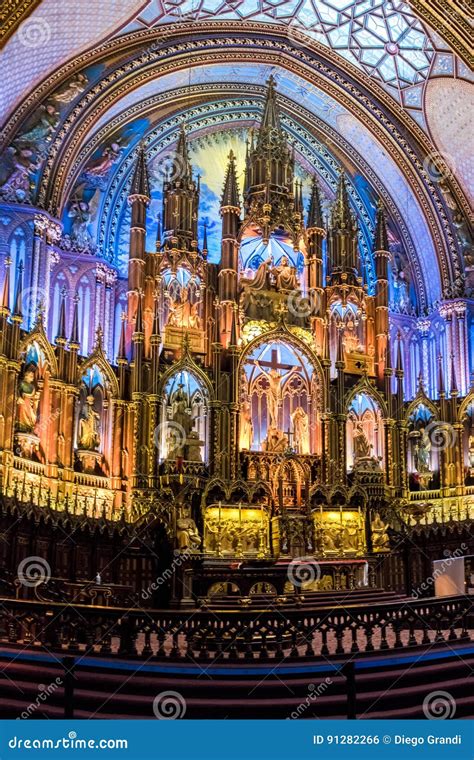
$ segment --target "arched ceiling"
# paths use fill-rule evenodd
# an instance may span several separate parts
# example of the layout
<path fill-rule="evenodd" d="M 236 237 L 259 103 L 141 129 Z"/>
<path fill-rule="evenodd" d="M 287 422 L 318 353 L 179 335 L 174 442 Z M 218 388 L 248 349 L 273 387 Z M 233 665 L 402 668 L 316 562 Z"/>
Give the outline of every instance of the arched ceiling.
<path fill-rule="evenodd" d="M 174 141 L 177 121 L 188 118 L 192 146 L 212 133 L 219 144 L 258 121 L 263 83 L 271 72 L 277 77 L 286 130 L 296 144 L 301 171 L 317 171 L 330 198 L 338 166 L 343 165 L 350 179 L 353 204 L 362 221 L 362 245 L 369 248 L 375 197 L 383 197 L 389 211 L 391 231 L 409 260 L 422 311 L 443 298 L 462 294 L 462 246 L 458 235 L 469 213 L 468 199 L 474 194 L 467 119 L 472 74 L 447 42 L 447 38 L 423 24 L 406 3 L 377 0 L 123 0 L 97 4 L 92 14 L 87 4 L 42 0 L 0 53 L 4 73 L 2 112 L 10 115 L 2 132 L 4 152 L 0 169 L 0 197 L 44 206 L 67 221 L 72 202 L 85 190 L 94 189 L 94 233 L 101 255 L 110 255 L 110 240 L 119 241 L 122 197 L 140 139 L 156 157 Z M 31 182 L 23 197 L 5 195 L 5 187 L 19 164 Z M 202 156 L 197 163 L 205 174 Z"/>

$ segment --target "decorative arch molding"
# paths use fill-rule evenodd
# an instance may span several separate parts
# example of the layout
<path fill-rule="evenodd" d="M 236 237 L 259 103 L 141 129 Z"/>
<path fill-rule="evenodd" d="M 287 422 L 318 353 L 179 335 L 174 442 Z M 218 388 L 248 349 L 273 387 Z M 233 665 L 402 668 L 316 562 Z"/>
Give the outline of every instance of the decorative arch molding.
<path fill-rule="evenodd" d="M 370 397 L 379 407 L 385 420 L 388 418 L 388 412 L 385 400 L 384 400 L 382 395 L 366 376 L 361 378 L 357 384 L 351 389 L 345 399 L 345 406 L 346 410 L 349 410 L 351 403 L 357 395 L 362 394 Z"/>
<path fill-rule="evenodd" d="M 250 482 L 241 480 L 225 481 L 220 478 L 212 478 L 207 484 L 203 492 L 201 500 L 201 507 L 206 507 L 209 495 L 213 489 L 219 490 L 224 494 L 224 498 L 230 501 L 234 492 L 238 490 L 241 490 L 248 495 L 249 503 L 252 503 L 253 498 L 256 493 L 263 490 L 266 494 L 271 505 L 273 498 L 273 493 L 270 486 L 267 482 L 260 480 Z"/>
<path fill-rule="evenodd" d="M 108 382 L 112 397 L 117 399 L 119 396 L 119 387 L 117 379 L 112 367 L 104 354 L 101 346 L 96 346 L 93 352 L 86 361 L 80 364 L 78 370 L 78 383 L 80 383 L 81 379 L 87 370 L 93 367 L 94 365 L 98 367 Z"/>
<path fill-rule="evenodd" d="M 288 344 L 302 353 L 317 373 L 321 382 L 322 392 L 324 397 L 326 390 L 323 381 L 324 374 L 318 356 L 310 347 L 310 346 L 293 333 L 289 331 L 284 323 L 271 330 L 264 332 L 259 335 L 247 343 L 240 356 L 237 371 L 239 376 L 248 357 L 251 353 L 263 345 L 273 343 L 279 343 Z"/>
<path fill-rule="evenodd" d="M 168 368 L 161 377 L 159 383 L 157 391 L 157 395 L 161 397 L 169 380 L 179 373 L 184 371 L 192 374 L 199 385 L 203 386 L 207 394 L 208 403 L 214 401 L 214 390 L 211 382 L 208 376 L 193 359 L 191 354 L 186 351 L 180 360 Z"/>
<path fill-rule="evenodd" d="M 459 408 L 458 416 L 457 421 L 461 424 L 465 422 L 468 410 L 470 406 L 474 404 L 474 390 L 471 390 L 466 396 L 462 402 Z"/>
<path fill-rule="evenodd" d="M 268 64 L 283 65 L 324 90 L 334 90 L 338 99 L 361 121 L 362 112 L 372 116 L 367 125 L 377 139 L 386 139 L 387 149 L 396 151 L 398 162 L 407 176 L 413 177 L 413 167 L 426 186 L 426 190 L 417 182 L 417 196 L 429 220 L 434 241 L 442 266 L 443 286 L 446 293 L 451 292 L 454 281 L 460 289 L 461 267 L 454 235 L 438 191 L 430 180 L 417 154 L 428 154 L 432 148 L 424 133 L 392 98 L 373 82 L 369 82 L 351 65 L 341 60 L 331 61 L 333 68 L 327 66 L 330 51 L 316 44 L 296 51 L 294 47 L 281 39 L 285 30 L 276 30 L 275 25 L 245 24 L 244 29 L 254 29 L 260 49 L 255 44 L 250 54 L 244 50 L 249 38 L 231 40 L 234 46 L 227 45 L 225 55 L 216 51 L 223 41 L 218 37 L 184 42 L 173 47 L 157 46 L 140 56 L 139 63 L 130 61 L 126 64 L 127 74 L 142 63 L 152 69 L 139 74 L 142 81 L 156 75 L 155 63 L 165 58 L 166 52 L 172 51 L 179 60 L 166 61 L 162 69 L 198 65 L 206 61 L 228 60 L 231 49 L 237 61 L 246 60 Z M 127 81 L 123 71 L 117 70 L 87 92 L 84 97 L 71 111 L 51 146 L 51 157 L 46 168 L 40 199 L 42 204 L 50 204 L 54 209 L 56 201 L 53 197 L 48 201 L 45 188 L 62 185 L 63 177 L 84 135 L 98 117 L 93 108 L 77 128 L 79 116 L 106 87 L 110 91 L 99 100 L 103 111 L 117 98 L 112 83 L 126 81 L 126 88 L 140 84 L 135 80 Z M 456 182 L 452 185 L 464 209 L 469 208 Z M 222 25 L 206 25 L 206 34 L 219 34 Z M 162 33 L 154 31 L 146 39 L 162 39 Z M 416 146 L 416 150 L 406 141 L 404 134 L 410 134 Z M 71 141 L 63 139 L 72 131 L 75 139 Z M 193 24 L 193 32 L 196 36 L 200 24 Z M 191 55 L 196 46 L 200 48 L 200 54 Z M 185 25 L 179 25 L 179 35 L 185 31 Z M 230 22 L 224 25 L 228 33 L 232 26 Z M 238 31 L 242 33 L 242 24 L 237 24 Z M 106 45 L 94 52 L 105 51 Z M 262 34 L 269 35 L 262 40 Z M 172 36 L 168 27 L 168 36 Z M 136 36 L 129 42 L 136 41 Z"/>
<path fill-rule="evenodd" d="M 416 397 L 412 401 L 409 405 L 406 411 L 405 418 L 405 423 L 408 424 L 411 416 L 420 406 L 426 407 L 433 415 L 435 421 L 439 421 L 439 410 L 436 404 L 423 393 L 418 393 Z"/>
<path fill-rule="evenodd" d="M 55 379 L 58 377 L 59 371 L 57 359 L 52 346 L 49 342 L 46 336 L 42 319 L 40 318 L 36 323 L 32 331 L 25 336 L 20 343 L 19 348 L 19 355 L 22 356 L 26 351 L 29 345 L 36 342 L 43 352 L 49 365 L 51 379 Z"/>

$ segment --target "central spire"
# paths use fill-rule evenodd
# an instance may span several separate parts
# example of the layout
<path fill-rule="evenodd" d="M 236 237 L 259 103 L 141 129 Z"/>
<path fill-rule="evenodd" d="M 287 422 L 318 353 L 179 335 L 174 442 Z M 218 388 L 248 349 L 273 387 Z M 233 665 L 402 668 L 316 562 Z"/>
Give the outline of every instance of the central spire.
<path fill-rule="evenodd" d="M 267 83 L 268 88 L 267 91 L 263 117 L 260 130 L 260 136 L 264 130 L 276 130 L 281 132 L 280 118 L 276 98 L 276 88 L 275 90 L 276 81 L 272 75 L 271 75 Z"/>
<path fill-rule="evenodd" d="M 248 147 L 246 160 L 244 196 L 246 217 L 261 233 L 264 242 L 268 241 L 270 236 L 275 229 L 285 230 L 291 237 L 296 250 L 298 248 L 302 229 L 302 206 L 300 189 L 295 203 L 294 162 L 294 150 L 290 149 L 286 136 L 281 127 L 279 110 L 276 96 L 275 79 L 271 76 L 268 81 L 264 109 L 261 123 L 258 129 L 256 146 L 252 137 Z"/>

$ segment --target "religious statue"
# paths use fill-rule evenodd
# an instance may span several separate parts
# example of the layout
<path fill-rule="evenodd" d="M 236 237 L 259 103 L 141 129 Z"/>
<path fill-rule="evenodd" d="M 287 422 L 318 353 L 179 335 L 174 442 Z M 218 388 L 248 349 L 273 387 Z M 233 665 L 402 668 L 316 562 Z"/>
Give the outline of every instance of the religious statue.
<path fill-rule="evenodd" d="M 415 467 L 418 473 L 423 474 L 431 472 L 431 441 L 429 436 L 424 427 L 421 427 L 419 433 L 419 440 L 416 441 L 414 453 Z"/>
<path fill-rule="evenodd" d="M 250 401 L 246 400 L 242 402 L 240 417 L 240 450 L 251 450 L 253 442 L 253 427 L 251 407 Z"/>
<path fill-rule="evenodd" d="M 193 304 L 190 300 L 188 287 L 184 286 L 181 288 L 179 300 L 171 302 L 169 309 L 168 325 L 178 327 L 185 327 L 189 328 L 200 329 L 201 323 L 198 312 L 199 302 Z"/>
<path fill-rule="evenodd" d="M 289 448 L 289 442 L 287 437 L 283 432 L 272 426 L 269 426 L 266 439 L 262 444 L 262 449 L 269 453 L 284 453 Z"/>
<path fill-rule="evenodd" d="M 188 436 L 186 440 L 186 459 L 189 461 L 202 462 L 202 454 L 201 449 L 204 445 L 204 441 L 199 440 L 199 435 L 197 431 L 191 431 Z"/>
<path fill-rule="evenodd" d="M 354 463 L 361 459 L 368 458 L 371 456 L 371 446 L 363 429 L 362 422 L 357 422 L 353 435 L 353 447 Z"/>
<path fill-rule="evenodd" d="M 84 91 L 88 81 L 86 76 L 82 73 L 78 73 L 73 77 L 61 88 L 52 95 L 51 99 L 63 104 L 69 103 L 76 97 Z"/>
<path fill-rule="evenodd" d="M 405 311 L 409 304 L 409 287 L 406 274 L 404 270 L 394 270 L 394 278 L 393 282 L 395 295 L 395 301 L 401 312 Z"/>
<path fill-rule="evenodd" d="M 201 538 L 195 522 L 191 516 L 191 512 L 189 507 L 182 507 L 176 524 L 177 530 L 177 534 L 178 550 L 185 552 L 195 552 L 199 550 L 201 543 Z"/>
<path fill-rule="evenodd" d="M 180 426 L 184 432 L 184 437 L 187 437 L 191 431 L 192 427 L 192 420 L 191 413 L 189 409 L 189 402 L 188 395 L 183 391 L 184 385 L 180 383 L 172 398 L 172 420 L 175 424 Z"/>
<path fill-rule="evenodd" d="M 308 415 L 302 407 L 298 406 L 292 413 L 291 416 L 293 427 L 293 441 L 298 454 L 310 454 L 310 445 L 309 422 Z"/>
<path fill-rule="evenodd" d="M 33 148 L 36 152 L 40 151 L 44 152 L 45 144 L 51 141 L 51 137 L 59 122 L 59 113 L 53 103 L 48 103 L 39 107 L 35 117 L 35 124 L 30 129 L 19 136 L 16 141 L 20 145 Z"/>
<path fill-rule="evenodd" d="M 279 265 L 272 268 L 271 273 L 274 278 L 277 290 L 299 290 L 300 286 L 298 280 L 296 268 L 290 265 L 290 263 L 287 257 L 283 255 Z"/>
<path fill-rule="evenodd" d="M 344 525 L 343 538 L 343 548 L 345 552 L 353 553 L 358 551 L 359 545 L 359 528 L 357 522 L 353 521 L 349 521 Z"/>
<path fill-rule="evenodd" d="M 93 409 L 94 400 L 94 396 L 88 396 L 86 401 L 87 407 L 85 416 L 81 417 L 79 421 L 79 426 L 78 445 L 80 449 L 92 451 L 97 450 L 100 444 L 100 434 L 99 430 L 100 420 L 100 414 Z"/>
<path fill-rule="evenodd" d="M 344 331 L 343 342 L 344 349 L 346 353 L 362 353 L 364 349 L 360 341 L 355 328 L 355 324 L 353 320 L 348 320 L 346 327 Z"/>
<path fill-rule="evenodd" d="M 71 204 L 68 215 L 72 219 L 71 234 L 70 236 L 78 250 L 87 250 L 92 242 L 92 238 L 88 230 L 88 226 L 91 220 L 91 215 L 88 202 L 77 200 Z"/>
<path fill-rule="evenodd" d="M 372 545 L 374 551 L 384 551 L 390 549 L 389 538 L 387 531 L 386 533 L 388 525 L 384 524 L 379 514 L 376 513 L 371 523 Z"/>
<path fill-rule="evenodd" d="M 255 365 L 268 380 L 269 387 L 266 391 L 266 396 L 269 419 L 269 427 L 278 428 L 278 421 L 279 409 L 282 403 L 282 385 L 286 379 L 298 370 L 293 366 L 285 375 L 280 375 L 279 371 L 273 367 L 267 372 L 263 369 L 257 360 L 255 360 Z"/>
<path fill-rule="evenodd" d="M 269 289 L 269 270 L 270 262 L 267 260 L 263 260 L 260 264 L 253 277 L 240 277 L 240 284 L 242 288 L 248 288 L 254 290 Z"/>
<path fill-rule="evenodd" d="M 474 433 L 469 434 L 468 445 L 468 449 L 469 465 L 472 471 L 473 469 L 474 471 Z"/>
<path fill-rule="evenodd" d="M 0 196 L 6 200 L 11 201 L 18 201 L 22 202 L 30 199 L 33 186 L 32 177 L 33 173 L 40 167 L 40 161 L 34 159 L 34 152 L 29 148 L 23 146 L 20 150 L 13 146 L 7 149 L 5 156 L 5 162 L 8 167 L 8 177 L 0 187 Z"/>
<path fill-rule="evenodd" d="M 35 382 L 35 372 L 31 367 L 27 367 L 21 380 L 19 387 L 19 392 L 17 402 L 17 430 L 21 432 L 34 433 L 37 422 L 40 393 L 37 388 Z"/>

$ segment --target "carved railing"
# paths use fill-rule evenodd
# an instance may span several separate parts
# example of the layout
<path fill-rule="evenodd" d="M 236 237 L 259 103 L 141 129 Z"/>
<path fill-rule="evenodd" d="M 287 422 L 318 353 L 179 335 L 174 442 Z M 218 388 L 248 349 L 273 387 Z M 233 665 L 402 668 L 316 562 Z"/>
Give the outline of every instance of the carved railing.
<path fill-rule="evenodd" d="M 416 646 L 449 645 L 470 640 L 467 623 L 473 601 L 464 596 L 439 599 L 411 600 L 369 605 L 360 604 L 321 608 L 316 611 L 284 610 L 270 607 L 257 613 L 248 611 L 181 611 L 93 607 L 85 605 L 70 605 L 1 599 L 0 644 L 28 646 L 67 654 L 141 658 L 159 660 L 228 661 L 241 662 L 292 659 L 315 659 L 390 650 L 405 650 Z"/>

